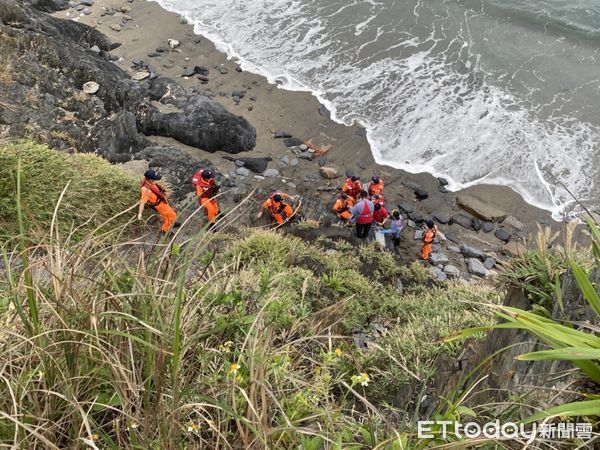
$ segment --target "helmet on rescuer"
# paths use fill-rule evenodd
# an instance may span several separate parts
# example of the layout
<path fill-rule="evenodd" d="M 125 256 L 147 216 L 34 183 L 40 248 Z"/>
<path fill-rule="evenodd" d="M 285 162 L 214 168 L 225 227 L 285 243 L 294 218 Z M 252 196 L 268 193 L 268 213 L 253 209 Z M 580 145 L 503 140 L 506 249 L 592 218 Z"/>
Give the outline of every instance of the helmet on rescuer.
<path fill-rule="evenodd" d="M 161 176 L 157 171 L 152 170 L 148 170 L 144 173 L 144 177 L 149 180 L 161 180 L 162 177 Z"/>

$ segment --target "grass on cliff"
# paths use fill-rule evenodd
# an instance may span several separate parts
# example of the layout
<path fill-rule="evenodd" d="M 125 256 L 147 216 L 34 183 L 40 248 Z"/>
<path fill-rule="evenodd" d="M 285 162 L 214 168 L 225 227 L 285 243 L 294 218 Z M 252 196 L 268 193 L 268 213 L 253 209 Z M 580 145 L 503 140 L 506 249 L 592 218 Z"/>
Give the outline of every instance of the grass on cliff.
<path fill-rule="evenodd" d="M 96 228 L 112 217 L 136 203 L 139 195 L 137 181 L 121 170 L 111 165 L 103 159 L 91 154 L 71 154 L 56 151 L 28 141 L 3 144 L 0 148 L 0 242 L 12 239 L 20 233 L 17 222 L 17 181 L 20 181 L 20 198 L 25 230 L 28 236 L 36 235 L 41 236 L 49 232 L 54 213 L 54 208 L 60 197 L 60 206 L 57 210 L 61 233 L 67 233 L 74 229 L 73 237 L 77 238 Z M 121 216 L 120 222 L 130 219 L 133 213 Z M 19 173 L 20 180 L 16 180 Z"/>
<path fill-rule="evenodd" d="M 323 248 L 274 232 L 239 230 L 239 234 L 201 233 L 181 248 L 119 240 L 117 231 L 110 246 L 92 233 L 75 240 L 65 236 L 5 255 L 5 268 L 0 274 L 0 298 L 10 305 L 0 313 L 0 444 L 20 448 L 120 448 L 143 449 L 197 448 L 287 448 L 291 449 L 404 448 L 414 439 L 405 413 L 392 407 L 401 385 L 425 382 L 437 354 L 454 351 L 456 347 L 435 343 L 446 333 L 466 326 L 490 324 L 491 317 L 477 308 L 476 302 L 498 301 L 490 289 L 455 286 L 439 287 L 431 282 L 421 267 L 397 267 L 391 257 L 372 246 L 326 254 Z M 367 332 L 376 323 L 386 329 L 364 350 L 358 349 L 349 335 L 356 331 Z M 395 288 L 399 279 L 405 285 L 402 294 Z"/>
<path fill-rule="evenodd" d="M 3 245 L 0 275 L 0 445 L 16 448 L 111 448 L 148 449 L 205 448 L 402 449 L 417 443 L 399 392 L 407 385 L 425 386 L 438 354 L 456 352 L 456 344 L 439 344 L 440 337 L 467 326 L 491 325 L 492 316 L 478 304 L 498 301 L 498 294 L 486 287 L 435 284 L 421 265 L 403 266 L 373 244 L 357 249 L 343 242 L 311 243 L 280 233 L 248 229 L 195 235 L 184 245 L 151 244 L 124 232 L 131 227 L 107 216 L 127 207 L 136 193 L 134 181 L 92 156 L 56 154 L 45 147 L 16 143 L 3 148 L 3 215 L 13 245 Z M 56 181 L 43 197 L 32 180 L 49 181 L 48 171 Z M 101 181 L 109 180 L 110 196 L 95 200 Z M 357 348 L 362 338 L 368 334 L 367 348 Z M 108 220 L 100 235 L 94 226 Z M 53 211 L 60 198 L 59 215 L 53 219 Z"/>

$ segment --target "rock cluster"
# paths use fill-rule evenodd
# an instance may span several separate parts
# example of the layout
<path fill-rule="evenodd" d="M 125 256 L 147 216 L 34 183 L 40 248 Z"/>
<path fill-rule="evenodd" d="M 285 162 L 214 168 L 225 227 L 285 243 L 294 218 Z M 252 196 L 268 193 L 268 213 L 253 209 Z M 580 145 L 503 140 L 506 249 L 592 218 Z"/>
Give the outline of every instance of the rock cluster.
<path fill-rule="evenodd" d="M 251 150 L 255 145 L 256 131 L 244 118 L 231 114 L 221 105 L 200 94 L 189 94 L 174 81 L 157 75 L 147 66 L 136 68 L 133 77 L 112 62 L 110 51 L 119 46 L 97 30 L 75 21 L 56 18 L 27 5 L 13 0 L 4 0 L 0 13 L 0 69 L 6 82 L 0 83 L 0 95 L 5 103 L 13 106 L 0 110 L 0 132 L 13 136 L 34 135 L 41 142 L 60 148 L 99 153 L 111 161 L 120 162 L 130 159 L 149 145 L 146 135 L 171 137 L 182 143 L 212 152 L 219 150 L 234 153 Z M 65 7 L 66 3 L 56 0 L 29 1 L 29 4 L 47 12 Z"/>

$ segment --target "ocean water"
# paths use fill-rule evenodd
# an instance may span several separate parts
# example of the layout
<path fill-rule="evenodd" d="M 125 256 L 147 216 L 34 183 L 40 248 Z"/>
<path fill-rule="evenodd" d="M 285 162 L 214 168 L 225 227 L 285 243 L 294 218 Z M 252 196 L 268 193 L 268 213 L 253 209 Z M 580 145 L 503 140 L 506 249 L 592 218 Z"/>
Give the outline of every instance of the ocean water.
<path fill-rule="evenodd" d="M 428 172 L 449 177 L 451 190 L 480 183 L 509 185 L 530 203 L 551 211 L 557 220 L 577 210 L 572 195 L 592 209 L 600 204 L 599 164 L 600 152 L 600 0 L 158 0 L 163 7 L 181 14 L 195 24 L 195 31 L 214 41 L 219 49 L 240 60 L 244 69 L 262 74 L 287 89 L 312 91 L 332 112 L 333 119 L 349 125 L 356 121 L 368 128 L 367 136 L 377 162 L 414 172 Z"/>

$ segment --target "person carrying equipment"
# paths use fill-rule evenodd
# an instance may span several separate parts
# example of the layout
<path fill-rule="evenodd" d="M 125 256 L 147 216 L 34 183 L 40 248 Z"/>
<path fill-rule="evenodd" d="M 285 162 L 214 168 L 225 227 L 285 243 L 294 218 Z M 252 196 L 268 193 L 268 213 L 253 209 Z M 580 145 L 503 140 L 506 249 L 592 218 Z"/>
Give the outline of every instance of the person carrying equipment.
<path fill-rule="evenodd" d="M 352 216 L 351 222 L 356 223 L 356 236 L 363 239 L 367 237 L 369 233 L 373 219 L 374 205 L 368 198 L 368 193 L 365 191 L 361 191 L 360 196 L 360 201 L 357 202 L 351 210 Z"/>
<path fill-rule="evenodd" d="M 384 226 L 383 225 L 389 216 L 389 214 L 386 208 L 380 203 L 374 203 L 374 209 L 373 218 L 374 222 L 380 226 Z"/>
<path fill-rule="evenodd" d="M 350 210 L 354 205 L 354 199 L 347 194 L 342 192 L 336 201 L 332 208 L 334 212 L 337 216 L 339 220 L 345 223 L 352 217 Z"/>
<path fill-rule="evenodd" d="M 217 200 L 215 197 L 221 187 L 216 184 L 214 171 L 210 169 L 202 169 L 194 174 L 191 181 L 195 188 L 199 203 L 205 208 L 207 220 L 211 225 L 214 225 L 216 218 L 219 213 L 219 205 Z"/>
<path fill-rule="evenodd" d="M 162 226 L 161 231 L 166 234 L 175 225 L 176 213 L 168 203 L 168 201 L 165 189 L 156 182 L 162 178 L 159 173 L 153 170 L 147 170 L 144 175 L 141 181 L 141 197 L 139 205 L 137 219 L 141 221 L 144 208 L 146 204 L 159 214 L 162 220 Z"/>
<path fill-rule="evenodd" d="M 368 189 L 367 190 L 370 196 L 372 197 L 376 195 L 382 196 L 380 197 L 383 198 L 382 194 L 384 186 L 384 183 L 379 176 L 372 176 L 371 181 L 368 185 Z"/>
<path fill-rule="evenodd" d="M 422 256 L 422 260 L 428 261 L 430 255 L 432 251 L 432 245 L 435 238 L 438 232 L 437 227 L 432 220 L 428 220 L 424 223 L 426 223 L 426 227 L 425 232 L 423 237 Z"/>
<path fill-rule="evenodd" d="M 280 225 L 290 220 L 294 214 L 294 210 L 288 203 L 284 202 L 284 197 L 294 198 L 279 192 L 272 195 L 262 204 L 262 208 L 256 218 L 261 218 L 265 208 L 270 212 L 272 218 Z"/>
<path fill-rule="evenodd" d="M 357 201 L 362 190 L 362 185 L 359 176 L 355 175 L 350 177 L 346 178 L 344 185 L 342 187 L 342 192 L 346 193 L 350 197 Z"/>

